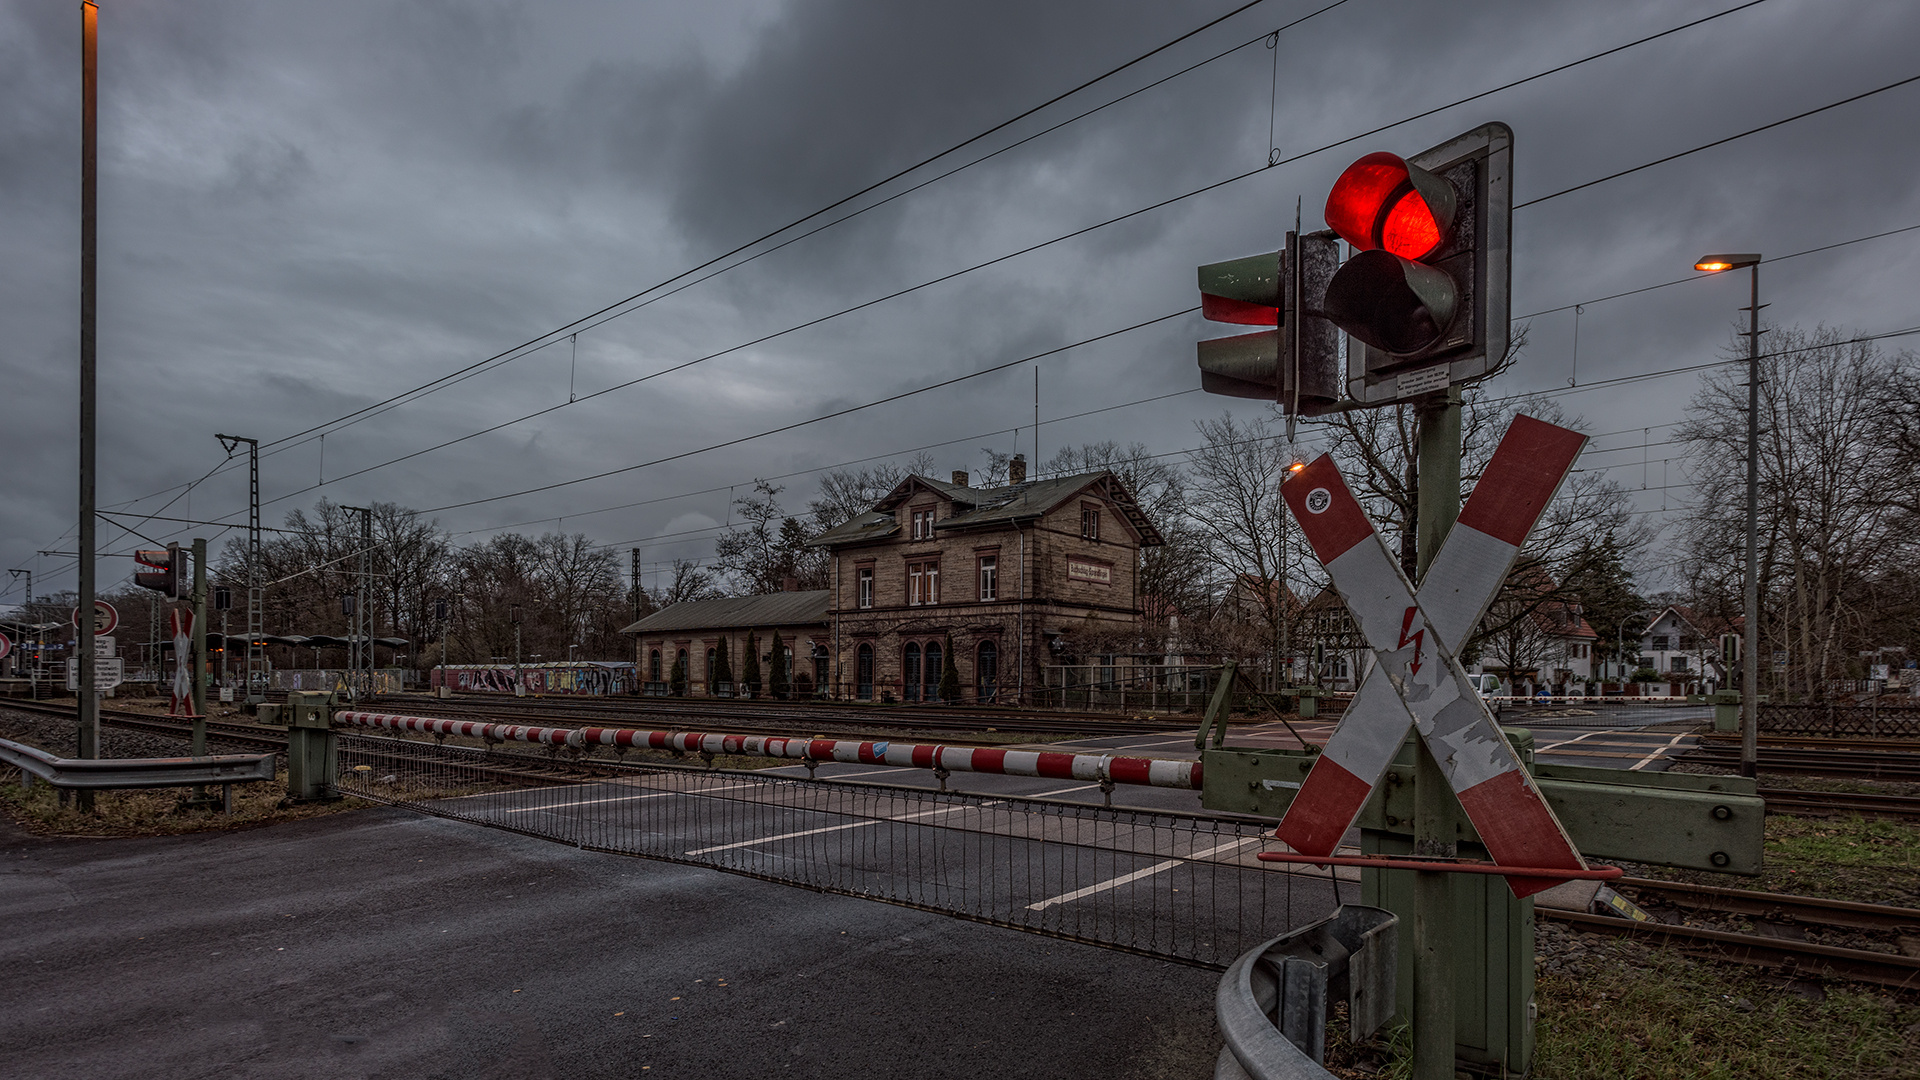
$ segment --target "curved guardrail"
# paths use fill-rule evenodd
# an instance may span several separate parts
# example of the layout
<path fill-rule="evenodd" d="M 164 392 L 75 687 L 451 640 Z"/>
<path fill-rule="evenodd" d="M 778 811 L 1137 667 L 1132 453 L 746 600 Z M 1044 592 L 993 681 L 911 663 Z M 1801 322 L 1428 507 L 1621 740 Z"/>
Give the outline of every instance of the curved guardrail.
<path fill-rule="evenodd" d="M 1216 1017 L 1225 1043 L 1216 1062 L 1215 1080 L 1328 1080 L 1332 1075 L 1323 1067 L 1327 996 L 1330 990 L 1348 998 L 1350 1034 L 1355 1041 L 1369 1037 L 1395 1010 L 1396 916 L 1384 909 L 1344 904 L 1331 917 L 1275 938 L 1239 956 L 1223 975 L 1216 996 Z"/>
<path fill-rule="evenodd" d="M 27 783 L 38 777 L 56 788 L 101 790 L 231 783 L 271 780 L 275 777 L 275 754 L 158 758 L 65 759 L 22 743 L 0 739 L 0 760 L 21 769 Z"/>

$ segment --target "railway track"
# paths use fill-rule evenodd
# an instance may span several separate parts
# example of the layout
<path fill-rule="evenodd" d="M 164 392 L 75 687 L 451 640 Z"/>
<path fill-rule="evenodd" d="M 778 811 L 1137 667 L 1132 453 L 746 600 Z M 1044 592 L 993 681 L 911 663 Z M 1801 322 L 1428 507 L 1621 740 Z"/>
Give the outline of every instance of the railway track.
<path fill-rule="evenodd" d="M 1768 813 L 1784 813 L 1799 816 L 1823 816 L 1842 813 L 1856 813 L 1863 816 L 1897 820 L 1920 821 L 1920 797 L 1846 792 L 1829 792 L 1784 788 L 1760 788 L 1758 792 L 1766 801 Z"/>
<path fill-rule="evenodd" d="M 1602 933 L 1649 938 L 1693 952 L 1753 965 L 1779 968 L 1789 973 L 1870 983 L 1920 995 L 1920 958 L 1895 953 L 1815 943 L 1790 936 L 1808 930 L 1840 929 L 1883 936 L 1910 934 L 1920 929 L 1920 909 L 1837 901 L 1829 899 L 1624 877 L 1612 885 L 1647 904 L 1655 902 L 1688 911 L 1750 918 L 1777 933 L 1750 933 L 1658 922 L 1643 922 L 1611 916 L 1536 908 L 1537 915 Z"/>
<path fill-rule="evenodd" d="M 970 709 L 943 706 L 901 707 L 769 703 L 757 705 L 684 699 L 656 700 L 637 698 L 586 700 L 389 696 L 369 702 L 369 710 L 438 715 L 477 715 L 534 719 L 557 727 L 569 722 L 649 728 L 697 729 L 726 733 L 790 730 L 973 732 L 991 731 L 1044 735 L 1116 735 L 1158 733 L 1198 727 L 1199 716 L 1172 716 L 1143 720 L 1096 714 L 1059 714 Z"/>
<path fill-rule="evenodd" d="M 1758 754 L 1758 770 L 1763 773 L 1851 778 L 1920 781 L 1920 752 L 1909 750 L 1856 749 L 1851 747 L 1803 748 L 1763 747 Z M 1688 763 L 1724 767 L 1737 767 L 1740 763 L 1740 750 L 1736 747 L 1709 744 L 1696 747 L 1680 759 Z"/>

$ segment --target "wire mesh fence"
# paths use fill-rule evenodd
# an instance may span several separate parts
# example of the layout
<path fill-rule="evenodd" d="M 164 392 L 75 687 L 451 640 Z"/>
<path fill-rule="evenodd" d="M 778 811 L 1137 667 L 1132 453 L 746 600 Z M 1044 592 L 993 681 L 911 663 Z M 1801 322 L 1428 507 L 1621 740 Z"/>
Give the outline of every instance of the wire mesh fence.
<path fill-rule="evenodd" d="M 1879 738 L 1920 737 L 1920 708 L 1839 705 L 1831 704 L 1788 704 L 1784 705 L 1761 705 L 1758 709 L 1759 731 L 1772 734 L 1824 735 Z"/>
<path fill-rule="evenodd" d="M 574 762 L 566 781 L 532 784 L 522 770 L 540 757 L 401 739 L 344 734 L 339 736 L 340 790 L 372 800 L 599 851 L 701 866 L 826 892 L 857 896 L 1218 970 L 1273 933 L 1323 916 L 1339 902 L 1329 873 L 1257 862 L 1267 829 L 1258 822 L 1174 812 L 1099 807 L 1009 796 L 779 777 L 763 773 L 680 766 Z M 1350 901 L 1358 885 L 1340 884 Z"/>

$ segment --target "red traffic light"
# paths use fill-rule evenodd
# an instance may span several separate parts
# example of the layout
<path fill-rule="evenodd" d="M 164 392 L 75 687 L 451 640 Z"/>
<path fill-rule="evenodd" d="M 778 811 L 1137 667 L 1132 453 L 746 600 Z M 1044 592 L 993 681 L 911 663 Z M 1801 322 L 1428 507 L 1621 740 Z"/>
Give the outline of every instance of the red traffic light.
<path fill-rule="evenodd" d="M 1326 223 L 1355 248 L 1362 251 L 1379 249 L 1406 259 L 1421 260 L 1441 246 L 1453 225 L 1458 200 L 1451 184 L 1393 154 L 1378 151 L 1358 159 L 1343 172 L 1330 191 L 1325 212 Z"/>

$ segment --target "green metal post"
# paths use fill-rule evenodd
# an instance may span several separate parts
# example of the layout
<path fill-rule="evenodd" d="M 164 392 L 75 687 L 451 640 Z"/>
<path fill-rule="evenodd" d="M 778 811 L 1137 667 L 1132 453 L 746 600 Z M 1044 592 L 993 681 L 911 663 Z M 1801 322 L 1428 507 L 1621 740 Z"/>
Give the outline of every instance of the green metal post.
<path fill-rule="evenodd" d="M 1415 873 L 1413 935 L 1413 1080 L 1451 1080 L 1454 1074 L 1455 1044 L 1454 974 L 1456 966 L 1452 875 L 1441 872 Z M 1460 512 L 1461 406 L 1457 393 L 1450 393 L 1444 403 L 1419 408 L 1417 535 L 1416 572 L 1422 579 Z M 1418 855 L 1452 857 L 1458 853 L 1453 822 L 1458 804 L 1436 759 L 1423 741 L 1416 740 L 1414 848 Z"/>
<path fill-rule="evenodd" d="M 288 797 L 291 802 L 331 801 L 340 797 L 334 787 L 337 771 L 337 741 L 331 726 L 332 694 L 324 692 L 294 692 L 289 694 L 286 710 L 288 733 Z"/>
<path fill-rule="evenodd" d="M 193 725 L 193 756 L 206 755 L 205 733 L 206 691 L 204 667 L 206 660 L 206 612 L 207 590 L 206 558 L 207 544 L 204 539 L 195 539 L 192 543 L 194 571 L 191 599 L 193 623 L 192 634 L 192 686 L 191 699 L 195 719 Z"/>

